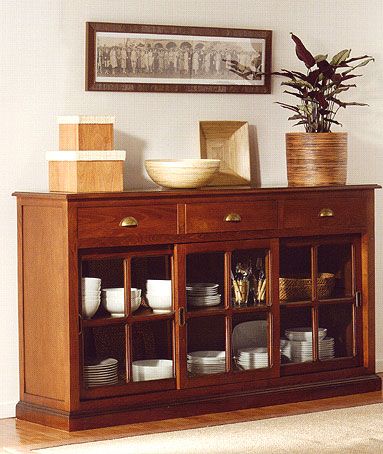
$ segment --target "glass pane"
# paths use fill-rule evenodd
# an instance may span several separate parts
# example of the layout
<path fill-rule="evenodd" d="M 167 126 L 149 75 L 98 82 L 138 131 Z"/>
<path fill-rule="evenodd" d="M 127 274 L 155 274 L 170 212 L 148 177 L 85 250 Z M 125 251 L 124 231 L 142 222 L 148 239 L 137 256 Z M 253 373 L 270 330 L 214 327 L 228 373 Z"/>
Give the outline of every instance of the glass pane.
<path fill-rule="evenodd" d="M 353 317 L 353 304 L 335 304 L 337 305 L 328 304 L 319 307 L 319 322 L 320 326 L 327 330 L 326 336 L 320 344 L 320 359 L 324 360 L 333 358 L 334 357 L 353 357 L 353 351 L 354 328 Z"/>
<path fill-rule="evenodd" d="M 81 293 L 81 309 L 83 318 L 109 317 L 113 312 L 113 316 L 124 316 L 124 272 L 123 259 L 106 259 L 104 260 L 98 260 L 82 261 L 82 268 Z M 107 301 L 105 297 L 106 292 L 110 297 Z"/>
<path fill-rule="evenodd" d="M 346 244 L 336 244 L 322 245 L 318 247 L 318 299 L 324 299 L 352 296 L 353 292 L 352 277 L 352 245 L 348 243 Z"/>
<path fill-rule="evenodd" d="M 133 298 L 132 303 L 132 308 L 135 315 L 141 315 L 147 311 L 160 314 L 167 313 L 172 311 L 172 291 L 171 256 L 167 255 L 159 255 L 157 256 L 134 257 L 131 261 L 131 278 L 132 294 Z"/>
<path fill-rule="evenodd" d="M 188 310 L 199 310 L 211 307 L 222 307 L 224 299 L 224 253 L 220 252 L 215 252 L 211 253 L 191 254 L 186 257 L 186 274 L 187 306 Z"/>
<path fill-rule="evenodd" d="M 125 354 L 125 326 L 106 326 L 104 327 L 97 327 L 85 329 L 83 335 L 83 344 L 84 348 L 83 353 L 83 378 L 85 387 L 108 386 L 118 384 L 125 383 L 126 379 Z"/>
<path fill-rule="evenodd" d="M 281 247 L 280 256 L 280 268 L 279 291 L 280 300 L 290 302 L 295 301 L 312 301 L 311 270 L 311 246 L 304 246 L 302 247 Z"/>
<path fill-rule="evenodd" d="M 258 314 L 236 314 L 233 316 L 232 349 L 235 368 L 242 370 L 265 368 L 269 367 L 269 355 L 268 346 L 269 344 L 267 314 L 260 313 Z"/>
<path fill-rule="evenodd" d="M 310 307 L 294 308 L 281 307 L 281 338 L 280 342 L 281 354 L 281 363 L 298 363 L 312 361 L 312 311 Z"/>
<path fill-rule="evenodd" d="M 198 317 L 188 320 L 187 325 L 187 367 L 189 376 L 193 376 L 207 374 L 222 373 L 226 371 L 225 358 L 225 317 Z"/>
<path fill-rule="evenodd" d="M 232 268 L 231 272 L 232 286 L 232 305 L 238 307 L 262 304 L 268 304 L 267 278 L 268 270 L 268 261 L 267 257 L 268 251 L 264 249 L 257 249 L 253 250 L 242 250 L 234 251 L 232 255 Z"/>
<path fill-rule="evenodd" d="M 173 322 L 170 320 L 162 320 L 153 322 L 134 323 L 132 327 L 132 381 L 141 381 L 165 379 L 174 377 L 173 362 L 173 345 L 172 341 L 173 337 Z"/>

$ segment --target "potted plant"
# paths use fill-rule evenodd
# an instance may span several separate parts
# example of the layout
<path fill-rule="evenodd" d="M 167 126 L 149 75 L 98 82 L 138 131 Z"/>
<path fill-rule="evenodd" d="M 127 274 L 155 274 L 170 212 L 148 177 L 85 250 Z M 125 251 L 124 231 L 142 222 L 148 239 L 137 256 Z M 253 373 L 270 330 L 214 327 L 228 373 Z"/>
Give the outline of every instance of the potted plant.
<path fill-rule="evenodd" d="M 342 101 L 340 97 L 351 88 L 356 87 L 352 80 L 361 76 L 353 71 L 374 60 L 371 56 L 365 55 L 358 57 L 350 58 L 351 50 L 347 49 L 338 52 L 329 62 L 328 55 L 321 55 L 314 56 L 306 48 L 298 37 L 291 33 L 298 59 L 306 65 L 306 73 L 283 69 L 278 72 L 270 73 L 286 78 L 282 85 L 288 87 L 284 92 L 299 99 L 296 104 L 277 103 L 283 108 L 293 112 L 289 119 L 297 122 L 293 126 L 302 125 L 306 132 L 302 133 L 286 133 L 287 172 L 289 185 L 337 185 L 346 183 L 347 171 L 347 132 L 331 132 L 332 125 L 341 125 L 335 118 L 339 110 L 348 106 L 363 106 L 368 104 L 363 103 Z M 243 66 L 235 61 L 231 61 L 231 71 L 246 79 L 253 79 L 256 75 L 251 69 Z"/>

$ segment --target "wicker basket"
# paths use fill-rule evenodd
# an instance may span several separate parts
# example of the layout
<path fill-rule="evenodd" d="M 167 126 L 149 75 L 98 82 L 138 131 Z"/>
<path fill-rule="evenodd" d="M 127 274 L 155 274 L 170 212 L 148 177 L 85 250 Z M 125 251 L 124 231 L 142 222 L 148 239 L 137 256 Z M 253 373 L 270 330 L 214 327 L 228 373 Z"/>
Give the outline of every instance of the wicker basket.
<path fill-rule="evenodd" d="M 312 280 L 309 278 L 279 278 L 279 296 L 280 300 L 292 300 L 296 301 L 301 300 L 311 300 L 312 296 Z M 325 299 L 330 297 L 335 285 L 335 276 L 331 273 L 323 273 L 318 276 L 317 285 L 318 299 Z"/>

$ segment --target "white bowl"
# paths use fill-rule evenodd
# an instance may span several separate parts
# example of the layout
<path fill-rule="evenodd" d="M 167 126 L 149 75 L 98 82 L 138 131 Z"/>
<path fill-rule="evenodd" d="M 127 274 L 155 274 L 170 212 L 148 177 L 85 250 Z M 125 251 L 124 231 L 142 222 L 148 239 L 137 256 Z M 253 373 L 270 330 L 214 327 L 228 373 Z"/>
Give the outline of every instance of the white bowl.
<path fill-rule="evenodd" d="M 82 290 L 87 292 L 88 291 L 99 291 L 101 288 L 101 279 L 99 278 L 84 277 L 81 281 L 82 285 Z"/>
<path fill-rule="evenodd" d="M 156 288 L 161 287 L 167 287 L 171 286 L 171 280 L 169 279 L 165 280 L 155 279 L 148 279 L 146 282 L 147 287 L 152 287 Z"/>
<path fill-rule="evenodd" d="M 108 293 L 103 293 L 102 302 L 103 307 L 113 316 L 123 316 L 125 311 L 124 306 L 124 292 L 106 292 Z M 131 311 L 133 312 L 138 309 L 141 303 L 141 289 L 131 289 Z"/>
<path fill-rule="evenodd" d="M 165 359 L 153 359 L 149 360 L 141 360 L 132 362 L 133 381 L 140 381 L 153 380 L 164 379 L 173 377 L 173 361 Z"/>
<path fill-rule="evenodd" d="M 286 330 L 285 329 L 285 334 L 288 339 L 294 341 L 312 341 L 312 328 L 308 327 L 297 327 L 299 328 L 294 328 Z M 319 328 L 318 331 L 318 336 L 319 340 L 321 340 L 325 338 L 327 333 L 327 329 L 325 328 Z"/>
<path fill-rule="evenodd" d="M 172 298 L 171 294 L 167 295 L 162 295 L 158 293 L 154 294 L 148 294 L 147 292 L 146 297 L 149 305 L 155 314 L 156 313 L 167 313 L 171 311 L 172 309 Z"/>
<path fill-rule="evenodd" d="M 101 292 L 100 290 L 96 291 L 84 290 L 82 292 L 82 296 L 99 296 Z"/>
<path fill-rule="evenodd" d="M 157 184 L 166 188 L 196 188 L 204 186 L 210 182 L 219 169 L 220 163 L 220 159 L 181 159 L 177 160 L 171 159 L 157 159 L 153 160 L 145 160 L 145 166 L 146 170 L 151 179 Z"/>
<path fill-rule="evenodd" d="M 85 318 L 89 319 L 93 317 L 97 311 L 100 305 L 100 298 L 92 300 L 84 299 L 82 301 L 82 316 Z"/>

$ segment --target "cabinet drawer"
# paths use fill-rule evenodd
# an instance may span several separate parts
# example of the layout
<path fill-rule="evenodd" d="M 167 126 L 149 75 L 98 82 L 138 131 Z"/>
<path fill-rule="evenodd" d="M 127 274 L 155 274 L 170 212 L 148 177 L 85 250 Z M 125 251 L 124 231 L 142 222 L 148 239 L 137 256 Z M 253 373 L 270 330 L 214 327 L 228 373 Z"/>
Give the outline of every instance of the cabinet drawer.
<path fill-rule="evenodd" d="M 285 228 L 325 227 L 360 227 L 366 225 L 366 207 L 364 199 L 360 197 L 336 197 L 332 198 L 326 197 L 309 197 L 305 199 L 285 200 L 283 208 L 281 225 Z"/>
<path fill-rule="evenodd" d="M 153 205 L 149 206 L 104 207 L 90 208 L 78 208 L 78 239 L 108 237 L 128 237 L 132 235 L 177 234 L 177 209 L 176 205 Z"/>
<path fill-rule="evenodd" d="M 186 204 L 186 216 L 185 223 L 186 233 L 200 233 L 230 231 L 272 229 L 277 228 L 278 221 L 277 212 L 277 206 L 275 201 L 266 201 L 244 202 L 228 201 L 228 202 L 196 204 Z"/>

